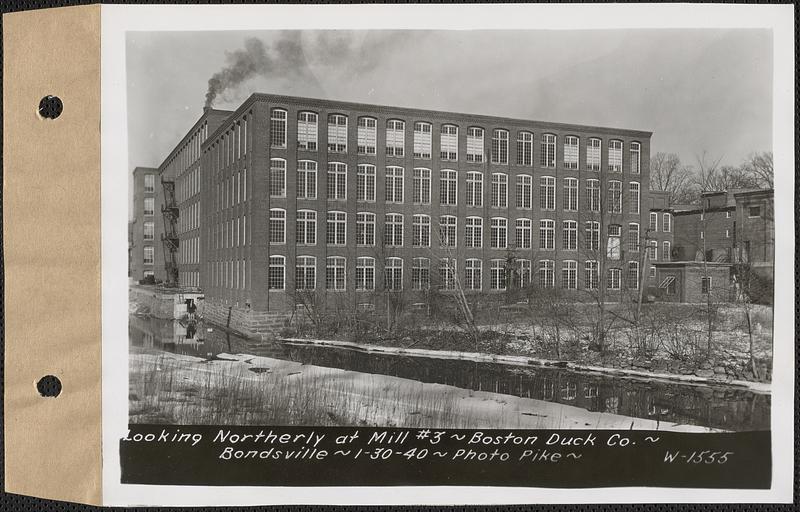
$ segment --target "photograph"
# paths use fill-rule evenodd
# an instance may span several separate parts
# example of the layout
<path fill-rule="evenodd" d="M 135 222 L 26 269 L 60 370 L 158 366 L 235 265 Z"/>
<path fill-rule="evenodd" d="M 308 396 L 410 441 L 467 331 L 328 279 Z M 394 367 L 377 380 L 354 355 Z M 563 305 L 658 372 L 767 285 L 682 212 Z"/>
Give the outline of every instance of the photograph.
<path fill-rule="evenodd" d="M 130 424 L 481 429 L 601 429 L 707 433 L 770 431 L 772 409 L 775 228 L 773 149 L 773 32 L 763 28 L 633 28 L 598 30 L 357 30 L 311 29 L 127 31 L 124 37 L 128 162 L 128 420 Z"/>

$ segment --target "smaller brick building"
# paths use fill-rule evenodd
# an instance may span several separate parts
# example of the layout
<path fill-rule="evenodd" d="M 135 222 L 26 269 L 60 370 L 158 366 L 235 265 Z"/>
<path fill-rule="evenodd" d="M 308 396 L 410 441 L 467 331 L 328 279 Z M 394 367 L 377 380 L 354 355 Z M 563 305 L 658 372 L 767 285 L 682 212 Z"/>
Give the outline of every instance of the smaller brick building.
<path fill-rule="evenodd" d="M 733 265 L 729 263 L 682 261 L 656 263 L 658 285 L 657 298 L 663 302 L 705 303 L 710 297 L 713 302 L 730 302 L 734 297 L 732 279 Z"/>
<path fill-rule="evenodd" d="M 698 261 L 723 262 L 727 263 L 733 261 L 733 250 L 735 246 L 735 217 L 736 206 L 732 191 L 728 192 L 706 192 L 701 195 L 701 204 L 686 208 L 674 207 L 675 227 L 673 259 L 679 261 Z"/>
<path fill-rule="evenodd" d="M 646 256 L 647 283 L 648 288 L 658 285 L 657 274 L 655 263 L 671 261 L 675 246 L 674 241 L 675 228 L 674 223 L 674 211 L 669 199 L 669 191 L 649 191 L 647 198 L 649 203 L 647 206 L 649 211 L 648 224 L 645 230 L 645 244 L 648 248 Z"/>
<path fill-rule="evenodd" d="M 163 225 L 161 221 L 161 200 L 159 177 L 157 169 L 146 167 L 136 167 L 133 172 L 134 178 L 133 185 L 134 189 L 133 216 L 132 224 L 129 228 L 129 254 L 130 276 L 135 283 L 151 276 L 157 281 L 163 280 L 165 275 L 164 258 L 161 241 L 161 236 Z"/>

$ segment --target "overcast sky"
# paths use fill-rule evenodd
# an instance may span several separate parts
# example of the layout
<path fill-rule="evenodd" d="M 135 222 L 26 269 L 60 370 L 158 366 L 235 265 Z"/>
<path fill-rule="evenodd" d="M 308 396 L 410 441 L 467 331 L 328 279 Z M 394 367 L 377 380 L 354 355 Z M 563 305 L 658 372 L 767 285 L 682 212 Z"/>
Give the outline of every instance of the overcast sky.
<path fill-rule="evenodd" d="M 230 62 L 226 54 L 242 49 L 249 38 L 261 40 L 275 71 L 249 79 L 219 94 L 213 106 L 233 110 L 253 91 L 570 123 L 596 125 L 653 131 L 651 152 L 676 152 L 688 164 L 702 151 L 725 164 L 738 165 L 750 152 L 772 150 L 772 31 L 749 29 L 566 31 L 308 31 L 128 32 L 127 41 L 129 167 L 158 165 L 201 114 L 210 78 Z"/>

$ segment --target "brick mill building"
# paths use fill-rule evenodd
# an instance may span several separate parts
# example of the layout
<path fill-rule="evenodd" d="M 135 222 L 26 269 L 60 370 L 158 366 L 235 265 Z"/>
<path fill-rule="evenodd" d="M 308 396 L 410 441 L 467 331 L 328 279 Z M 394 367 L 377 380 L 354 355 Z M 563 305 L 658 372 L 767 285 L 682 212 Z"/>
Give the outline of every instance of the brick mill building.
<path fill-rule="evenodd" d="M 206 316 L 223 324 L 230 313 L 232 324 L 248 332 L 267 328 L 310 295 L 336 307 L 373 308 L 391 295 L 402 293 L 412 304 L 432 287 L 446 292 L 458 286 L 469 292 L 501 293 L 514 284 L 573 290 L 596 289 L 603 284 L 611 291 L 637 287 L 640 277 L 641 243 L 648 212 L 642 205 L 649 186 L 649 132 L 605 128 L 261 94 L 254 94 L 234 112 L 214 115 L 214 127 L 207 111 L 190 132 L 199 132 L 200 162 L 194 152 L 176 171 L 162 165 L 162 174 L 174 176 L 179 218 L 192 217 L 179 242 L 181 255 L 187 243 L 196 247 L 176 265 L 181 277 L 204 290 Z M 188 193 L 181 195 L 182 180 L 191 180 Z"/>
<path fill-rule="evenodd" d="M 135 282 L 151 277 L 155 280 L 163 280 L 165 275 L 163 254 L 161 246 L 159 225 L 160 221 L 160 187 L 158 169 L 145 167 L 136 167 L 133 172 L 133 215 L 135 220 L 129 225 L 129 277 Z"/>

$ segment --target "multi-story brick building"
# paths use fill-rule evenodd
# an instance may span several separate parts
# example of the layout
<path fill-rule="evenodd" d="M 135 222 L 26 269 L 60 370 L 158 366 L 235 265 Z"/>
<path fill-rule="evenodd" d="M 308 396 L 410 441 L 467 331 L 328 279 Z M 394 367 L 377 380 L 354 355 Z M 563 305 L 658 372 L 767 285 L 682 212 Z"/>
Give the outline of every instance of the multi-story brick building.
<path fill-rule="evenodd" d="M 293 311 L 300 294 L 312 293 L 330 302 L 369 307 L 389 294 L 408 293 L 410 302 L 430 286 L 452 290 L 457 279 L 465 292 L 501 292 L 514 282 L 575 290 L 638 286 L 642 239 L 648 216 L 650 132 L 605 128 L 261 94 L 252 95 L 201 143 L 201 195 L 199 284 L 205 292 L 207 315 L 222 322 L 228 314 L 243 330 L 259 330 L 269 323 L 270 313 Z"/>
<path fill-rule="evenodd" d="M 674 213 L 675 223 L 674 230 L 675 261 L 700 261 L 731 262 L 735 243 L 735 213 L 736 207 L 733 192 L 720 191 L 718 192 L 708 192 L 701 194 L 701 204 L 690 208 L 680 209 L 676 208 Z"/>
<path fill-rule="evenodd" d="M 647 195 L 649 203 L 645 242 L 647 247 L 648 285 L 652 286 L 657 284 L 656 263 L 672 261 L 675 231 L 673 217 L 673 209 L 669 199 L 669 193 L 665 191 L 649 191 Z"/>
<path fill-rule="evenodd" d="M 184 288 L 200 288 L 200 273 L 201 231 L 201 148 L 209 133 L 215 131 L 232 112 L 206 108 L 201 116 L 172 150 L 159 167 L 161 194 L 164 208 L 158 212 L 159 220 L 163 226 L 163 247 L 158 247 L 166 264 L 165 274 L 172 285 L 177 284 Z"/>
<path fill-rule="evenodd" d="M 130 246 L 129 250 L 130 272 L 130 277 L 136 282 L 151 276 L 158 281 L 163 280 L 165 276 L 163 254 L 161 250 L 160 233 L 160 219 L 158 185 L 158 169 L 143 167 L 136 167 L 133 172 L 133 222 L 130 228 Z"/>

